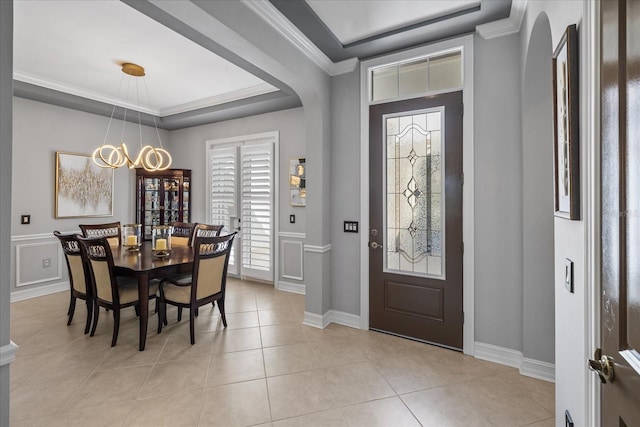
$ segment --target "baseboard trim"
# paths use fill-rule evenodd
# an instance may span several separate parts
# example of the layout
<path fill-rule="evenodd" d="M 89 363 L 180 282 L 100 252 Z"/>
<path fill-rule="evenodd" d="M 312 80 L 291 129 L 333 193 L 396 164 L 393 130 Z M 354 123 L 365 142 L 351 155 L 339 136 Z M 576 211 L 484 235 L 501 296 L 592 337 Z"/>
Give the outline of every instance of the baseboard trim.
<path fill-rule="evenodd" d="M 528 358 L 524 358 L 521 351 L 506 348 L 485 343 L 475 342 L 475 352 L 474 357 L 479 359 L 501 364 L 519 369 L 520 374 L 526 376 L 554 383 L 555 381 L 555 365 L 550 363 Z"/>
<path fill-rule="evenodd" d="M 304 295 L 306 294 L 306 286 L 303 284 L 299 284 L 283 281 L 281 280 L 277 282 L 277 290 L 293 293 Z"/>
<path fill-rule="evenodd" d="M 329 324 L 333 323 L 353 328 L 360 329 L 360 316 L 336 310 L 329 310 L 323 315 L 319 315 L 305 311 L 304 316 L 303 324 L 321 329 L 326 328 Z"/>
<path fill-rule="evenodd" d="M 69 291 L 70 287 L 70 283 L 67 281 L 53 284 L 46 286 L 39 287 L 32 289 L 28 289 L 15 291 L 11 293 L 11 303 L 51 294 L 64 291 Z"/>
<path fill-rule="evenodd" d="M 523 358 L 523 362 L 519 372 L 523 375 L 542 380 L 550 382 L 555 383 L 555 365 L 550 363 L 527 358 Z"/>
<path fill-rule="evenodd" d="M 312 313 L 305 311 L 304 313 L 303 324 L 308 326 L 313 327 L 320 329 L 324 329 L 328 324 L 326 321 L 325 316 Z"/>

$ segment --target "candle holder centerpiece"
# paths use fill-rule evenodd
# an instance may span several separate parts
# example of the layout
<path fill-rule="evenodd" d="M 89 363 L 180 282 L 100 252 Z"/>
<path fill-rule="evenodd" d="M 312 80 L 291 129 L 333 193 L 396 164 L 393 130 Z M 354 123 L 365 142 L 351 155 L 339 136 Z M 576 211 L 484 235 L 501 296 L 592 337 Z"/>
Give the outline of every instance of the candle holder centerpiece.
<path fill-rule="evenodd" d="M 173 227 L 168 225 L 160 225 L 152 227 L 152 250 L 155 256 L 160 257 L 165 257 L 169 255 L 171 250 L 171 239 Z"/>
<path fill-rule="evenodd" d="M 141 224 L 123 224 L 122 227 L 122 246 L 126 248 L 127 251 L 135 252 L 139 250 L 142 243 Z"/>

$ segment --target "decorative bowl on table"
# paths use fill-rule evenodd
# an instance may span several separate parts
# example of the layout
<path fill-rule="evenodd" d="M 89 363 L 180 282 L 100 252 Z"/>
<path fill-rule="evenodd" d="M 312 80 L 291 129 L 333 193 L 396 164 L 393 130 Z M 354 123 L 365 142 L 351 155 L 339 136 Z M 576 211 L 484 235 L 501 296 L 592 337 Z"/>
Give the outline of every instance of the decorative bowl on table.
<path fill-rule="evenodd" d="M 155 256 L 160 257 L 164 257 L 169 256 L 171 249 L 171 238 L 173 230 L 173 227 L 169 225 L 159 225 L 157 226 L 153 226 L 152 231 L 152 250 Z"/>
<path fill-rule="evenodd" d="M 135 252 L 139 251 L 140 247 L 142 243 L 141 224 L 123 224 L 122 227 L 122 246 L 126 248 L 127 251 Z"/>

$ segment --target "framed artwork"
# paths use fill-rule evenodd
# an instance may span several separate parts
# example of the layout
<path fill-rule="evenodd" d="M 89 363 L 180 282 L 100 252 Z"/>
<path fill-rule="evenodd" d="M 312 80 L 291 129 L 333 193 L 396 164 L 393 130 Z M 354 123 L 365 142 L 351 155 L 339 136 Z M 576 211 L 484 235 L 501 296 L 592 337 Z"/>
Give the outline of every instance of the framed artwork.
<path fill-rule="evenodd" d="M 578 53 L 576 24 L 567 28 L 553 55 L 553 94 L 554 104 L 553 108 L 554 126 L 554 177 L 555 215 L 573 220 L 580 220 L 580 174 L 579 141 L 579 98 Z"/>
<path fill-rule="evenodd" d="M 101 168 L 94 163 L 90 155 L 60 152 L 56 152 L 55 193 L 55 218 L 96 217 L 113 216 L 113 202 L 114 170 L 110 168 Z"/>
<path fill-rule="evenodd" d="M 290 159 L 289 172 L 290 194 L 290 200 L 291 206 L 306 206 L 306 167 L 305 158 Z"/>

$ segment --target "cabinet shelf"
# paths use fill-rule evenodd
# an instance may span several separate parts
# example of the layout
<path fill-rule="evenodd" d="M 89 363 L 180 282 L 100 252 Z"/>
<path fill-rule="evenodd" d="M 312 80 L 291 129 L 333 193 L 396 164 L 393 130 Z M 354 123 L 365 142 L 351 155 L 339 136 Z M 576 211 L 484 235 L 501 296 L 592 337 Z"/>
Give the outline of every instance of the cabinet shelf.
<path fill-rule="evenodd" d="M 190 211 L 189 207 L 191 170 L 181 169 L 172 169 L 154 172 L 149 172 L 142 169 L 136 169 L 136 222 L 142 224 L 142 232 L 144 240 L 150 240 L 153 225 L 166 225 L 172 222 L 190 222 Z"/>

